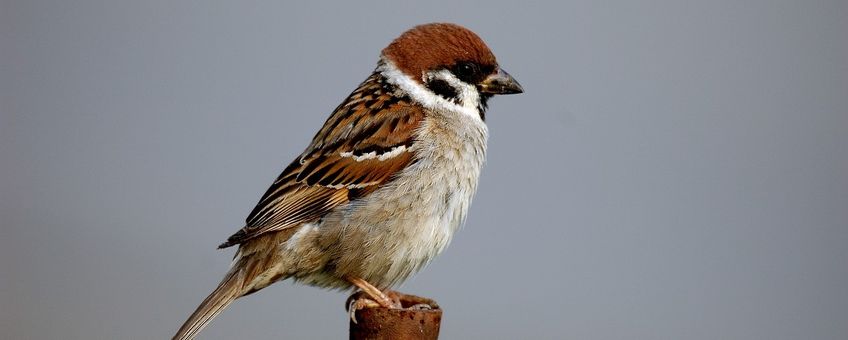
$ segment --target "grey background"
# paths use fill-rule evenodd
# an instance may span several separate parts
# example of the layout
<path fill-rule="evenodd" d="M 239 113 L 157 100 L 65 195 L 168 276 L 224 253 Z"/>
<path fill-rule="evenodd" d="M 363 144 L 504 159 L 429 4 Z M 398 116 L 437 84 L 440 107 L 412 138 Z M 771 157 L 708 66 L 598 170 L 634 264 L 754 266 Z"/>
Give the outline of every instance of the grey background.
<path fill-rule="evenodd" d="M 555 4 L 515 1 L 474 4 L 428 1 L 425 5 L 399 2 L 294 5 L 268 2 L 74 1 L 3 1 L 0 7 L 0 225 L 0 338 L 9 339 L 168 339 L 225 272 L 233 251 L 214 248 L 236 229 L 281 168 L 300 152 L 333 108 L 373 69 L 380 49 L 409 26 L 447 20 L 469 26 L 486 40 L 501 62 L 526 88 L 526 94 L 493 99 L 487 120 L 491 131 L 489 159 L 467 224 L 442 256 L 400 289 L 437 299 L 446 310 L 442 338 L 685 339 L 848 339 L 848 7 L 845 1 L 574 1 Z M 347 336 L 342 294 L 283 282 L 233 304 L 201 336 L 208 339 L 338 339 Z"/>

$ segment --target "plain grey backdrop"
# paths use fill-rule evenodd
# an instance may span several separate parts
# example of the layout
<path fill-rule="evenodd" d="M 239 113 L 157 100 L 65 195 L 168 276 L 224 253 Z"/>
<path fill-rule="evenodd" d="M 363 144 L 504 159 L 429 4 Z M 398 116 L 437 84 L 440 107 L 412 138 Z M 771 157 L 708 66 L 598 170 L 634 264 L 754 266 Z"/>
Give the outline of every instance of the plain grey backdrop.
<path fill-rule="evenodd" d="M 524 95 L 494 98 L 488 116 L 490 131 L 489 157 L 468 222 L 445 253 L 400 290 L 434 298 L 445 308 L 443 339 L 847 339 L 848 331 L 848 2 L 839 1 L 574 1 L 551 3 L 500 1 L 473 4 L 452 2 L 349 2 L 297 5 L 274 2 L 144 1 L 1 1 L 0 23 L 0 339 L 168 339 L 226 271 L 234 250 L 217 251 L 214 247 L 243 225 L 243 220 L 272 180 L 305 146 L 333 108 L 372 71 L 381 48 L 412 25 L 436 21 L 458 22 L 478 32 L 527 91 Z M 201 334 L 204 339 L 338 339 L 346 337 L 345 294 L 282 282 L 234 303 Z"/>

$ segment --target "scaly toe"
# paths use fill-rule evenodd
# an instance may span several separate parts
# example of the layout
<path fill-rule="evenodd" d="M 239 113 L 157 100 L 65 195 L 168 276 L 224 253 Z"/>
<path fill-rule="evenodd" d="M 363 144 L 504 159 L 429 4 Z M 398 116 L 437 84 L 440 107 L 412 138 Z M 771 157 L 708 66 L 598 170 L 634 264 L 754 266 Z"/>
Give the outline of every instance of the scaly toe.
<path fill-rule="evenodd" d="M 391 304 L 390 304 L 389 308 L 398 309 L 404 309 L 401 302 L 401 298 L 402 294 L 395 291 L 385 291 L 386 296 L 390 299 Z"/>
<path fill-rule="evenodd" d="M 431 305 L 424 303 L 419 303 L 421 304 L 416 304 L 409 307 L 408 309 L 415 310 L 433 310 L 433 308 Z"/>
<path fill-rule="evenodd" d="M 381 305 L 375 301 L 369 298 L 361 297 L 353 298 L 353 295 L 348 301 L 347 309 L 350 318 L 353 323 L 357 323 L 355 315 L 358 310 L 366 308 L 372 308 L 381 307 Z"/>

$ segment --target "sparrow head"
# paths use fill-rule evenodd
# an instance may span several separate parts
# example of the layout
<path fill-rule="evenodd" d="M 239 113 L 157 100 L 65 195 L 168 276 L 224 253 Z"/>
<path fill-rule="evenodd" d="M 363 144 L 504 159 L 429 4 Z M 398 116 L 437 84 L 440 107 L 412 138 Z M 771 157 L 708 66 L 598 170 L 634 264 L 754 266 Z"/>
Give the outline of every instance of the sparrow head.
<path fill-rule="evenodd" d="M 390 62 L 400 71 L 435 94 L 455 104 L 465 107 L 473 107 L 482 115 L 487 99 L 494 95 L 523 93 L 523 89 L 517 81 L 499 66 L 494 55 L 480 37 L 473 32 L 459 25 L 447 23 L 432 23 L 414 27 L 397 38 L 382 51 L 382 60 Z"/>

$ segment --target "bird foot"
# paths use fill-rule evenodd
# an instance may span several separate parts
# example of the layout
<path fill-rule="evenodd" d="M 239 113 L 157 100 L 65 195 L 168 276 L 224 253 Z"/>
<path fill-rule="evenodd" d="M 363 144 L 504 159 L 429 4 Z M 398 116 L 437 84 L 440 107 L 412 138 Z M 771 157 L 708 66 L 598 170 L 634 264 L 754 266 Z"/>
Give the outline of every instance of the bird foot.
<path fill-rule="evenodd" d="M 431 310 L 435 309 L 431 305 L 424 303 L 418 303 L 420 304 L 416 304 L 409 307 L 406 309 L 415 310 Z"/>
<path fill-rule="evenodd" d="M 352 295 L 347 299 L 346 308 L 350 318 L 353 323 L 357 323 L 356 316 L 356 311 L 367 308 L 373 308 L 380 307 L 380 304 L 373 300 L 367 297 L 361 296 L 357 297 L 357 295 L 361 295 L 361 292 L 356 294 Z"/>
<path fill-rule="evenodd" d="M 383 292 L 390 301 L 390 305 L 386 308 L 397 309 L 402 309 L 404 308 L 401 302 L 401 297 L 402 299 L 403 294 L 395 291 L 388 290 L 388 291 Z"/>
<path fill-rule="evenodd" d="M 353 294 L 346 300 L 346 309 L 349 314 L 350 319 L 355 323 L 357 323 L 355 316 L 356 311 L 367 308 L 375 308 L 382 307 L 392 309 L 403 309 L 401 302 L 401 294 L 393 291 L 384 292 L 382 297 L 379 299 L 374 299 L 366 292 L 360 291 Z"/>

